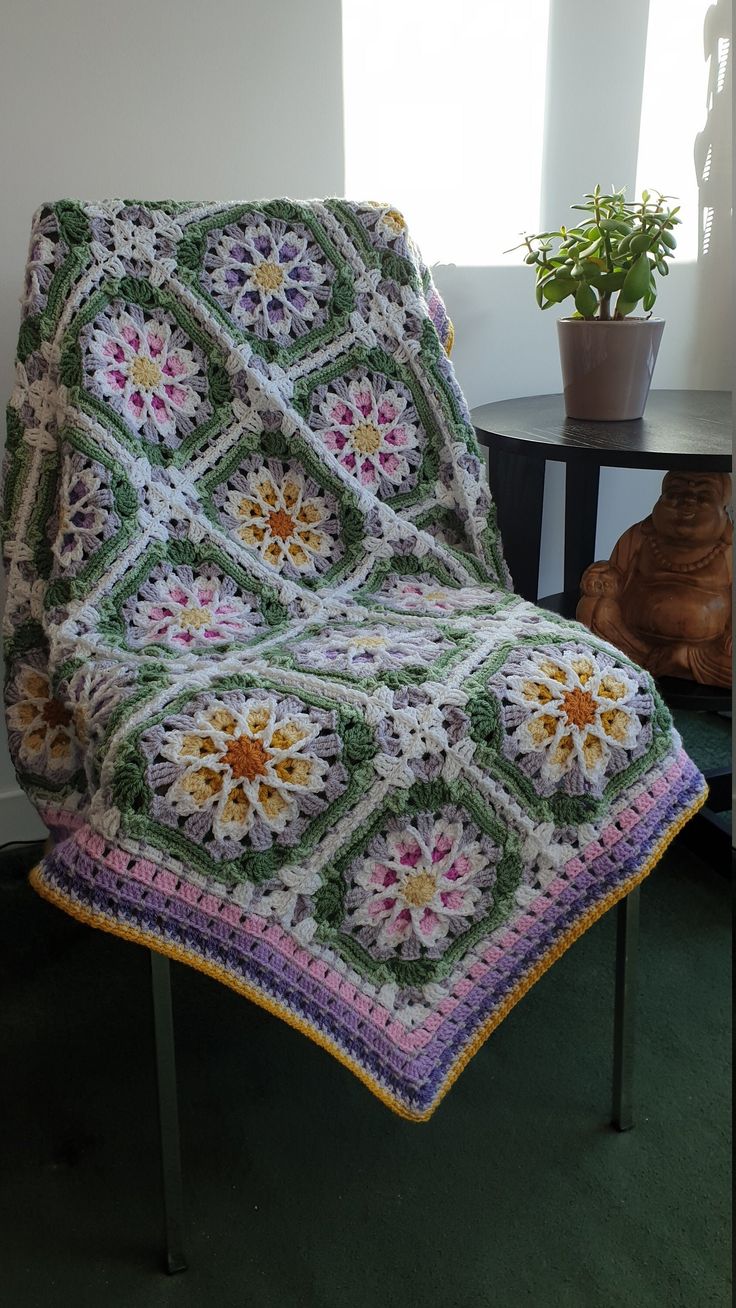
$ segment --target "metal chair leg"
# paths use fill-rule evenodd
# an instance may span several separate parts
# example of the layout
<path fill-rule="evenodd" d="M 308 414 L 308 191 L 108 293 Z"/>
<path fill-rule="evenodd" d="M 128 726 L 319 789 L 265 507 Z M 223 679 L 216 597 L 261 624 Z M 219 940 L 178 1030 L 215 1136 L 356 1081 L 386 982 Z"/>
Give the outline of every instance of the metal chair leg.
<path fill-rule="evenodd" d="M 170 963 L 168 958 L 151 950 L 152 991 L 158 1094 L 161 1158 L 165 1222 L 166 1266 L 169 1274 L 185 1270 L 187 1266 L 183 1251 L 183 1196 L 180 1149 L 175 1058 L 171 994 Z"/>
<path fill-rule="evenodd" d="M 633 1125 L 633 1078 L 637 981 L 640 889 L 638 885 L 618 904 L 616 956 L 613 1059 L 613 1091 L 612 1124 L 620 1132 L 630 1130 Z"/>

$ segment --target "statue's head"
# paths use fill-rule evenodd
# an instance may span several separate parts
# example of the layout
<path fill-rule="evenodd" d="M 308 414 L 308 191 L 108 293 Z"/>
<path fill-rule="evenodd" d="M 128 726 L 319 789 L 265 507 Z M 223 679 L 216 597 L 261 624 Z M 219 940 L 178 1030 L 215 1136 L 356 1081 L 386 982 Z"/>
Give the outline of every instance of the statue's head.
<path fill-rule="evenodd" d="M 729 520 L 726 510 L 731 494 L 731 478 L 727 474 L 671 471 L 664 476 L 660 497 L 652 511 L 652 519 L 657 536 L 671 544 L 690 545 L 713 544 L 720 539 L 729 528 Z"/>

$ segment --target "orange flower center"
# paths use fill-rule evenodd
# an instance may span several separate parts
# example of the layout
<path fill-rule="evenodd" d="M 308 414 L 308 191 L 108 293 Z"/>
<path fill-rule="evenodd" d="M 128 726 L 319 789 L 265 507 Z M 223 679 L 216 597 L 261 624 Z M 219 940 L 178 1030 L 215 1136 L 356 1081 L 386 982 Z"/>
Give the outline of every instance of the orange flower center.
<path fill-rule="evenodd" d="M 271 756 L 265 749 L 261 741 L 245 735 L 241 735 L 233 740 L 229 745 L 227 750 L 222 756 L 222 761 L 228 765 L 234 777 L 253 781 L 256 777 L 266 775 L 268 762 Z"/>
<path fill-rule="evenodd" d="M 51 699 L 46 702 L 42 711 L 43 720 L 51 727 L 60 726 L 58 725 L 67 726 L 71 721 L 71 713 L 61 702 L 56 699 Z"/>
<path fill-rule="evenodd" d="M 573 725 L 581 729 L 595 721 L 596 709 L 596 702 L 591 694 L 577 687 L 566 693 L 561 702 L 562 709 L 566 716 L 568 724 Z"/>
<path fill-rule="evenodd" d="M 272 535 L 283 540 L 290 538 L 293 534 L 295 529 L 295 523 L 294 518 L 282 509 L 273 512 L 269 515 L 268 524 Z"/>

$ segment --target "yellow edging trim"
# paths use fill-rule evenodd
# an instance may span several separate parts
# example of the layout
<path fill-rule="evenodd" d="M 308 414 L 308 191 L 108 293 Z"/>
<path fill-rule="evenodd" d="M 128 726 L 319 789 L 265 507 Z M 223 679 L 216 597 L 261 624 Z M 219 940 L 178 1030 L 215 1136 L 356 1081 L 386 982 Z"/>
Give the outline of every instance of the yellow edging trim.
<path fill-rule="evenodd" d="M 455 331 L 453 322 L 448 319 L 448 332 L 446 341 L 444 347 L 446 355 L 449 357 L 453 348 L 455 339 Z"/>
<path fill-rule="evenodd" d="M 52 888 L 43 879 L 42 863 L 36 864 L 29 876 L 30 884 L 39 895 L 80 921 L 109 933 L 145 946 L 173 959 L 187 964 L 243 995 L 260 1007 L 278 1017 L 326 1050 L 357 1077 L 380 1101 L 405 1120 L 423 1122 L 428 1120 L 464 1069 L 495 1029 L 532 986 L 569 947 L 606 912 L 644 880 L 652 870 L 676 835 L 704 804 L 708 794 L 707 787 L 685 813 L 681 814 L 662 836 L 643 868 L 585 913 L 520 980 L 501 1006 L 492 1014 L 457 1058 L 433 1104 L 421 1113 L 413 1113 L 387 1092 L 375 1079 L 329 1038 L 298 1017 L 289 1009 L 243 982 L 237 981 L 223 968 L 182 947 L 164 941 L 150 933 L 121 925 L 105 915 L 81 907 Z"/>

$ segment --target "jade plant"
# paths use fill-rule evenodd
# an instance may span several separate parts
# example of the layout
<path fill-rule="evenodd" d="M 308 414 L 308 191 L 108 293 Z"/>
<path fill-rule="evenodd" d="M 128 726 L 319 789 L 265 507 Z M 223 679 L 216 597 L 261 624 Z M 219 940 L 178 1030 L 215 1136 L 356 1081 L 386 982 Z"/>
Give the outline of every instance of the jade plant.
<path fill-rule="evenodd" d="M 645 313 L 650 313 L 656 300 L 655 275 L 667 276 L 676 245 L 673 229 L 680 221 L 679 206 L 668 208 L 668 196 L 643 191 L 640 202 L 626 202 L 624 188 L 604 195 L 597 184 L 593 192 L 585 195 L 585 202 L 571 207 L 585 215 L 573 226 L 534 235 L 526 234 L 517 249 L 526 249 L 525 263 L 536 267 L 536 299 L 542 310 L 573 297 L 576 311 L 571 317 L 605 321 L 625 319 L 641 301 Z"/>

